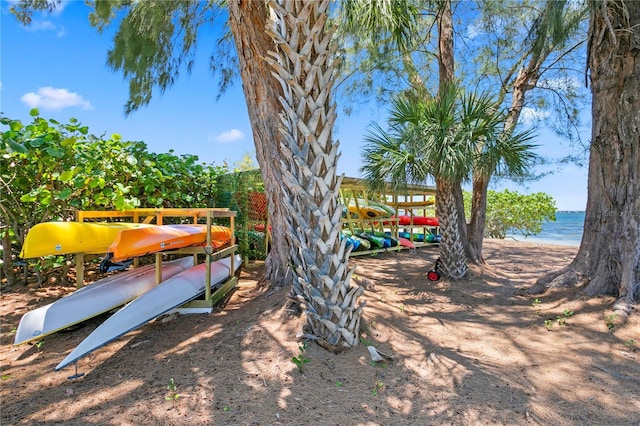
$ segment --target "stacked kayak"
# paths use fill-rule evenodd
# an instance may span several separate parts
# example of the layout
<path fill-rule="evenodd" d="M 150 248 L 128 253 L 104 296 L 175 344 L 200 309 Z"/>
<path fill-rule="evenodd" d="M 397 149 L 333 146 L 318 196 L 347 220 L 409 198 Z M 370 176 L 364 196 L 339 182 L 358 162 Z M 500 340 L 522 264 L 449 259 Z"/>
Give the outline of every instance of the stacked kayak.
<path fill-rule="evenodd" d="M 439 227 L 439 221 L 437 217 L 412 216 L 406 215 L 391 216 L 393 217 L 391 218 L 398 219 L 398 225 L 403 226 L 426 226 Z M 390 222 L 384 222 L 385 226 L 391 224 Z"/>
<path fill-rule="evenodd" d="M 114 223 L 96 222 L 59 222 L 47 222 L 36 224 L 28 232 L 20 254 L 20 258 L 32 258 L 44 256 L 69 254 L 74 253 L 102 254 L 106 253 L 109 246 L 117 237 L 121 231 L 137 229 L 151 228 L 157 225 L 118 222 Z"/>
<path fill-rule="evenodd" d="M 441 236 L 429 232 L 427 233 L 417 233 L 411 234 L 405 231 L 403 232 L 399 232 L 399 237 L 418 242 L 439 243 L 441 242 Z"/>
<path fill-rule="evenodd" d="M 130 258 L 163 251 L 203 244 L 207 238 L 207 226 L 195 224 L 171 225 L 155 225 L 138 223 L 118 222 L 66 222 L 59 221 L 41 223 L 32 227 L 27 234 L 20 254 L 20 258 L 32 258 L 44 256 L 79 253 L 96 254 L 106 254 L 106 262 L 119 262 Z M 234 233 L 229 227 L 213 225 L 211 229 L 211 244 L 214 250 L 230 243 Z"/>
<path fill-rule="evenodd" d="M 353 246 L 352 251 L 365 251 L 373 249 L 389 248 L 398 246 L 400 242 L 389 233 L 365 231 L 356 231 L 355 235 L 352 235 L 350 231 L 344 230 L 341 236 L 342 239 L 347 239 L 347 244 Z"/>
<path fill-rule="evenodd" d="M 118 337 L 163 314 L 192 300 L 205 293 L 208 274 L 206 262 L 195 266 L 194 256 L 164 262 L 160 266 L 161 278 L 155 264 L 112 275 L 80 289 L 52 303 L 30 311 L 23 316 L 16 331 L 14 344 L 21 344 L 33 341 L 114 309 L 128 303 L 94 331 L 64 360 L 55 368 L 58 370 Z M 233 231 L 229 227 L 192 224 L 178 225 L 155 225 L 119 222 L 111 223 L 81 222 L 46 222 L 33 227 L 27 235 L 21 254 L 23 258 L 77 253 L 108 254 L 103 262 L 120 261 L 148 254 L 208 243 L 215 249 L 228 245 L 233 238 Z M 240 267 L 242 260 L 240 255 L 233 256 L 211 262 L 210 275 L 211 290 L 221 287 L 225 291 L 236 283 L 228 280 Z M 157 285 L 158 278 L 165 280 Z"/>
<path fill-rule="evenodd" d="M 390 217 L 395 214 L 395 209 L 383 203 L 377 202 L 373 200 L 368 200 L 357 198 L 357 203 L 355 199 L 351 199 L 349 203 L 346 207 L 349 213 L 351 218 L 355 219 L 362 218 L 379 218 Z M 344 215 L 346 217 L 346 211 Z"/>
<path fill-rule="evenodd" d="M 22 317 L 17 329 L 14 344 L 17 345 L 40 339 L 46 336 L 104 313 L 124 304 L 154 287 L 155 283 L 155 265 L 147 265 L 142 267 L 110 276 L 80 289 L 52 303 L 28 312 Z M 162 263 L 162 278 L 169 278 L 193 266 L 193 257 L 188 257 Z"/>
<path fill-rule="evenodd" d="M 161 251 L 170 250 L 202 244 L 207 240 L 207 225 L 185 224 L 183 225 L 163 225 L 152 227 L 127 229 L 119 233 L 113 243 L 109 245 L 107 257 L 110 261 L 117 262 L 131 258 Z M 233 234 L 229 227 L 221 226 L 211 226 L 211 244 L 214 249 L 222 247 L 230 242 Z"/>
<path fill-rule="evenodd" d="M 437 217 L 410 216 L 407 215 L 399 215 L 398 217 L 399 221 L 399 225 L 403 226 L 407 226 L 412 224 L 418 226 L 432 226 L 436 227 L 439 226 L 439 222 Z"/>
<path fill-rule="evenodd" d="M 141 326 L 163 314 L 192 300 L 205 293 L 205 284 L 206 264 L 203 263 L 185 270 L 164 281 L 126 305 L 110 317 L 98 327 L 88 336 L 61 362 L 54 368 L 57 371 L 123 335 Z M 231 271 L 231 257 L 212 262 L 210 268 L 212 289 L 220 285 L 238 270 L 242 261 L 240 254 L 233 257 L 234 271 Z"/>

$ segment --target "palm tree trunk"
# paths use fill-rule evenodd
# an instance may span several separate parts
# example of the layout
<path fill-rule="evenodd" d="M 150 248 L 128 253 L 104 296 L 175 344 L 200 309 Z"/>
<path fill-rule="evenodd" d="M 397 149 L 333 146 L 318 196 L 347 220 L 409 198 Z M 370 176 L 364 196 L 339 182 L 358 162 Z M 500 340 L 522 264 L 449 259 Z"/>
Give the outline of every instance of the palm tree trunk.
<path fill-rule="evenodd" d="M 440 225 L 440 230 L 442 235 L 441 252 L 441 259 L 443 263 L 446 275 L 453 278 L 462 278 L 466 273 L 467 268 L 464 248 L 467 244 L 467 233 L 465 221 L 463 196 L 460 182 L 456 182 L 436 177 L 437 195 Z M 450 0 L 439 0 L 437 16 L 439 52 L 438 58 L 439 68 L 439 80 L 440 90 L 454 83 L 455 75 L 453 27 L 453 20 Z"/>
<path fill-rule="evenodd" d="M 307 317 L 308 333 L 326 347 L 338 351 L 357 345 L 363 305 L 357 306 L 357 300 L 364 288 L 349 286 L 353 270 L 348 267 L 349 250 L 346 246 L 346 240 L 340 241 L 342 206 L 338 204 L 341 178 L 336 176 L 339 143 L 332 141 L 332 131 L 336 116 L 336 106 L 331 97 L 336 63 L 332 61 L 333 53 L 330 42 L 335 28 L 326 29 L 328 0 L 308 2 L 273 0 L 268 2 L 277 17 L 267 29 L 278 49 L 267 58 L 282 86 L 280 130 L 284 136 L 280 148 L 279 167 L 282 178 L 283 203 L 290 216 L 290 225 L 286 231 L 291 250 L 289 254 L 294 268 L 293 296 L 304 306 Z"/>
<path fill-rule="evenodd" d="M 460 186 L 460 182 L 453 182 L 448 180 L 436 178 L 436 189 L 437 211 L 442 239 L 440 246 L 440 258 L 442 265 L 444 275 L 454 279 L 459 279 L 465 276 L 467 271 L 466 257 L 463 242 L 461 238 L 458 217 L 457 203 L 455 193 L 456 186 Z"/>

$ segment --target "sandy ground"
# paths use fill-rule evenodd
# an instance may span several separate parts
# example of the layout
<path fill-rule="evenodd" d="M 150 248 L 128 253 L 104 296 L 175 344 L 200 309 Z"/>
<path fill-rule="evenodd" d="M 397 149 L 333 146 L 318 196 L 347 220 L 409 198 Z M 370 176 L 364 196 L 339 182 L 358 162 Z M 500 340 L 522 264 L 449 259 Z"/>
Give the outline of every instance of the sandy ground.
<path fill-rule="evenodd" d="M 539 275 L 570 262 L 577 248 L 505 241 L 487 240 L 484 253 L 489 265 L 483 272 L 475 268 L 466 280 L 429 282 L 425 276 L 438 255 L 435 247 L 352 258 L 357 268 L 355 280 L 366 288 L 362 345 L 335 356 L 310 342 L 303 352 L 298 337 L 305 318 L 290 315 L 284 308 L 286 290 L 268 292 L 257 288 L 262 266 L 255 263 L 244 268 L 239 286 L 225 307 L 210 314 L 180 316 L 169 321 L 152 322 L 78 361 L 78 371 L 85 376 L 72 380 L 73 366 L 56 373 L 52 369 L 107 316 L 88 320 L 83 327 L 45 337 L 42 345 L 13 346 L 13 331 L 24 313 L 74 290 L 68 287 L 4 290 L 0 303 L 1 425 L 448 425 L 640 425 L 640 322 L 637 309 L 627 321 L 612 316 L 610 298 L 585 299 L 578 289 L 533 297 L 523 293 Z M 373 363 L 365 346 L 371 345 L 394 359 Z M 301 372 L 291 358 L 307 358 Z M 172 378 L 176 388 L 172 391 L 167 388 Z"/>

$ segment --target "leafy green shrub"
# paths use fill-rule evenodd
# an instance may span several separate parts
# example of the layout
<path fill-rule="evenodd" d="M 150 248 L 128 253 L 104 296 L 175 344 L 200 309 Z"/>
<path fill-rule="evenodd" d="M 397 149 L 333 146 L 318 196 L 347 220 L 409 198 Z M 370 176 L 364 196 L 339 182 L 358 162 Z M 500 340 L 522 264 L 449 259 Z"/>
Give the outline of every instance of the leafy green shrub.
<path fill-rule="evenodd" d="M 123 210 L 139 207 L 169 207 L 178 208 L 214 206 L 217 178 L 227 172 L 227 166 L 199 163 L 196 155 L 175 156 L 173 152 L 157 154 L 148 152 L 146 143 L 124 141 L 116 133 L 107 138 L 100 138 L 90 134 L 88 128 L 72 117 L 67 124 L 41 117 L 37 108 L 30 111 L 33 120 L 28 125 L 0 114 L 0 149 L 2 160 L 0 171 L 0 221 L 4 226 L 0 234 L 11 241 L 12 254 L 18 253 L 28 229 L 39 222 L 74 219 L 76 210 Z M 4 267 L 9 267 L 11 262 L 5 262 Z"/>
<path fill-rule="evenodd" d="M 554 199 L 548 194 L 540 192 L 527 195 L 514 191 L 506 190 L 499 192 L 489 190 L 487 194 L 487 208 L 485 236 L 492 238 L 505 238 L 507 233 L 520 234 L 526 236 L 534 235 L 540 233 L 543 221 L 555 221 L 556 208 Z M 465 210 L 469 218 L 471 194 L 465 191 Z"/>

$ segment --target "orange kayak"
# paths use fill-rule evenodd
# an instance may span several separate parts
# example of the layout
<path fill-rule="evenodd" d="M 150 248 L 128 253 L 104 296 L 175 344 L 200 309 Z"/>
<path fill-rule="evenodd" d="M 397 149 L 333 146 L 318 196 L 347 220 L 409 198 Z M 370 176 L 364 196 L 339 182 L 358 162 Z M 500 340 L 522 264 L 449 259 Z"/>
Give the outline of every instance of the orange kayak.
<path fill-rule="evenodd" d="M 134 257 L 167 250 L 171 250 L 205 243 L 207 238 L 207 225 L 185 224 L 183 225 L 162 225 L 145 228 L 123 230 L 109 247 L 107 257 L 110 262 L 119 262 Z M 233 234 L 229 227 L 213 225 L 211 229 L 211 244 L 213 248 L 218 248 L 230 243 Z"/>

